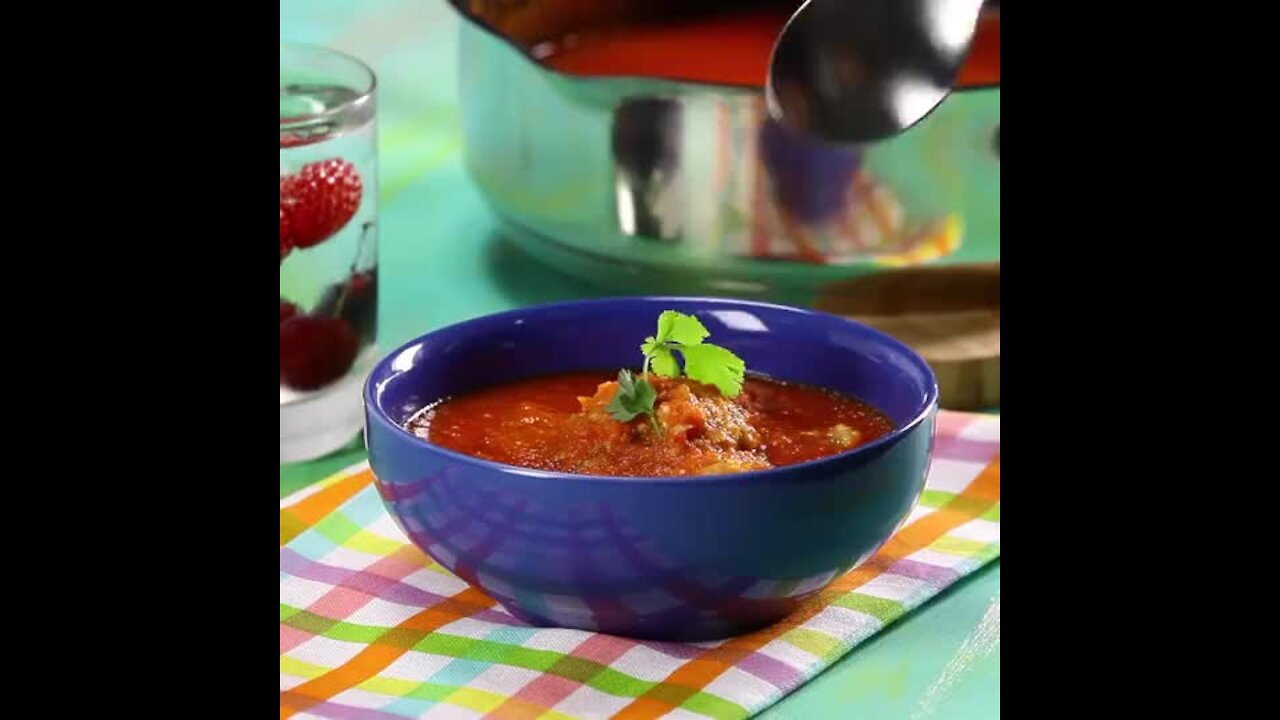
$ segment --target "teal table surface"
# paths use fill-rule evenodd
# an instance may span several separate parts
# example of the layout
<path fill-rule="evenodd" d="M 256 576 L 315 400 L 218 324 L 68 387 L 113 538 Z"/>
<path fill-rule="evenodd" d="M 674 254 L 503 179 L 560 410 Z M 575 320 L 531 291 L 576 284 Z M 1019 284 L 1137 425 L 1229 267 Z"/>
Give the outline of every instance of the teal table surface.
<path fill-rule="evenodd" d="M 496 223 L 469 180 L 462 165 L 455 81 L 457 18 L 444 0 L 281 0 L 281 40 L 322 44 L 351 53 L 369 63 L 378 75 L 380 207 L 380 347 L 389 348 L 427 330 L 468 318 L 527 304 L 609 294 L 533 263 L 501 239 Z M 999 716 L 999 619 L 1000 569 L 998 560 L 855 649 L 834 666 L 762 714 L 764 718 L 812 719 L 858 717 L 892 720 L 995 718 Z M 281 497 L 365 457 L 361 445 L 355 441 L 348 448 L 320 461 L 281 466 Z"/>

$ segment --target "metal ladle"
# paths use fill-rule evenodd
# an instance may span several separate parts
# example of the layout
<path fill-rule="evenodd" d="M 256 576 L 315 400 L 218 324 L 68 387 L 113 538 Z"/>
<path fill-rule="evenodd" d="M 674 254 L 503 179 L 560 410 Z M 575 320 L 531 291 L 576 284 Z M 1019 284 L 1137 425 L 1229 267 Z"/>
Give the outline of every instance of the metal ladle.
<path fill-rule="evenodd" d="M 973 40 L 984 0 L 809 0 L 796 11 L 776 41 L 771 58 L 766 94 L 770 114 L 778 121 L 822 140 L 849 144 L 873 142 L 895 136 L 920 121 L 950 93 Z"/>

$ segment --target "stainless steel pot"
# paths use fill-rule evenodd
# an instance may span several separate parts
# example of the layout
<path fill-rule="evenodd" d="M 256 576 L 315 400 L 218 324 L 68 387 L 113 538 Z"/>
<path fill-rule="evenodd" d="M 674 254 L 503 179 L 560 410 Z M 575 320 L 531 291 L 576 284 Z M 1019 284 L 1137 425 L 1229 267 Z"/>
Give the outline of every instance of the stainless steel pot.
<path fill-rule="evenodd" d="M 794 135 L 768 119 L 761 90 L 638 77 L 580 77 L 555 72 L 533 59 L 539 50 L 506 38 L 471 12 L 496 3 L 450 0 L 462 15 L 459 84 L 467 168 L 513 241 L 538 258 L 616 291 L 698 293 L 758 296 L 807 303 L 825 287 L 865 273 L 906 266 L 987 263 L 999 258 L 998 87 L 957 92 L 917 127 L 892 140 L 862 150 L 824 146 Z"/>

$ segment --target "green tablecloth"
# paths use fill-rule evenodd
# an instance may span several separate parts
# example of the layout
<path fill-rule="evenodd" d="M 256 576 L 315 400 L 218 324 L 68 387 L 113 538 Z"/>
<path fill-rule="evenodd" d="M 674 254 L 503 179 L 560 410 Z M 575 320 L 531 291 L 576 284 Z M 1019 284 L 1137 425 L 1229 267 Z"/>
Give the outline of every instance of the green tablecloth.
<path fill-rule="evenodd" d="M 499 239 L 498 228 L 462 168 L 455 93 L 456 17 L 444 0 L 281 0 L 282 40 L 319 43 L 352 53 L 372 65 L 379 78 L 381 345 L 389 348 L 433 327 L 523 304 L 600 295 L 601 291 L 529 262 Z M 999 716 L 999 609 L 1000 567 L 997 561 L 866 643 L 822 675 L 764 713 L 763 717 L 809 719 L 856 716 L 880 720 L 994 718 Z M 365 457 L 361 446 L 355 442 L 346 450 L 318 461 L 281 467 L 281 497 Z"/>

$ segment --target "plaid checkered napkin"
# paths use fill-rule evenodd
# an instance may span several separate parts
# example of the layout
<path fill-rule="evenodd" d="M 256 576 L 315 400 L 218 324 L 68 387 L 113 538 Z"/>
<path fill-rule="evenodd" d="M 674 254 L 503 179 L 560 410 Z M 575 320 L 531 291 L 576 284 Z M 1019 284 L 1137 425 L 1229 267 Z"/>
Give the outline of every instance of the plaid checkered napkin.
<path fill-rule="evenodd" d="M 815 675 L 878 630 L 999 555 L 999 417 L 946 412 L 939 414 L 937 446 L 922 500 L 901 530 L 867 563 L 843 576 L 778 625 L 725 641 L 691 644 L 639 641 L 576 630 L 532 628 L 514 619 L 485 595 L 461 581 L 410 544 L 384 509 L 363 463 L 281 501 L 280 594 L 281 718 L 529 718 L 682 717 L 744 718 L 759 712 Z"/>

